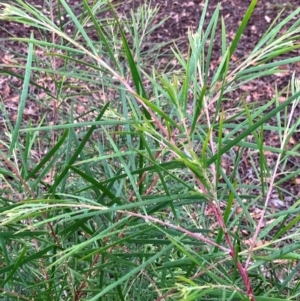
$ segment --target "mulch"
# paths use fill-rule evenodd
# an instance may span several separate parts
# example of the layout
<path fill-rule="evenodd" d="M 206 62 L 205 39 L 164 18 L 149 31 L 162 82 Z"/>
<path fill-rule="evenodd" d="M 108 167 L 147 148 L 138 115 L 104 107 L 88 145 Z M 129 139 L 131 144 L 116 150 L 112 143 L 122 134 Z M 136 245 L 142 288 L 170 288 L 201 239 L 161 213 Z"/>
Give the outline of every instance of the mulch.
<path fill-rule="evenodd" d="M 146 51 L 157 43 L 170 43 L 164 47 L 165 54 L 161 58 L 160 64 L 164 65 L 169 62 L 170 46 L 174 40 L 181 51 L 188 53 L 188 42 L 187 35 L 189 30 L 197 30 L 202 10 L 204 5 L 202 0 L 173 1 L 159 0 L 151 0 L 152 7 L 159 6 L 159 11 L 155 18 L 154 24 L 159 24 L 163 19 L 168 18 L 162 25 L 155 29 L 146 41 L 142 48 Z M 299 6 L 299 0 L 267 0 L 258 2 L 255 11 L 251 18 L 238 47 L 234 54 L 233 59 L 237 63 L 248 55 L 262 36 L 277 17 L 280 12 L 284 9 L 277 21 L 278 22 L 287 16 Z M 252 83 L 237 90 L 227 96 L 232 99 L 223 106 L 234 106 L 240 102 L 241 95 L 247 95 L 246 99 L 249 103 L 254 102 L 263 103 L 271 99 L 275 94 L 275 87 L 280 90 L 287 86 L 293 72 L 299 77 L 300 73 L 300 64 L 291 65 L 284 76 L 275 75 L 258 79 Z M 205 25 L 206 25 L 220 1 L 220 14 L 224 19 L 226 26 L 228 43 L 231 42 L 251 1 L 247 0 L 228 0 L 222 1 L 210 0 Z M 30 29 L 14 23 L 0 21 L 0 65 L 14 60 L 18 53 L 26 54 L 26 47 L 20 43 L 7 40 L 10 36 L 29 37 Z M 18 106 L 19 95 L 22 85 L 21 81 L 12 76 L 4 76 L 0 74 L 0 96 L 13 121 L 15 119 Z M 273 198 L 279 204 L 293 203 L 300 195 L 300 176 L 280 185 L 292 195 L 287 195 L 283 200 L 281 194 L 274 191 L 275 196 Z M 122 1 L 113 1 L 114 4 L 119 3 L 117 10 L 120 17 L 130 14 L 131 8 L 135 11 L 140 4 L 150 2 L 147 0 L 126 0 Z M 32 119 L 37 121 L 43 104 L 39 99 L 36 98 L 27 102 L 25 113 Z M 240 172 L 244 174 L 245 181 L 250 183 L 253 179 L 253 169 L 251 165 L 251 154 L 246 154 L 240 166 Z M 53 11 L 55 23 L 64 25 L 70 35 L 74 29 L 63 9 L 61 9 L 62 17 L 59 21 L 57 11 Z M 264 139 L 266 145 L 279 147 L 280 141 L 278 134 L 266 132 Z M 300 161 L 299 156 L 293 156 L 282 172 L 291 172 L 299 169 Z M 212 68 L 219 64 L 221 55 L 220 46 L 217 42 L 214 45 L 211 64 Z M 44 0 L 30 0 L 29 3 L 50 16 L 50 11 Z M 68 0 L 68 4 L 79 17 L 82 11 L 81 1 Z M 289 148 L 295 147 L 300 140 L 299 128 L 290 141 Z M 271 153 L 266 155 L 271 169 L 278 155 Z M 36 30 L 34 36 L 51 40 L 51 33 L 42 33 Z M 110 12 L 101 12 L 98 17 L 105 18 L 110 17 Z M 221 27 L 217 29 L 216 41 L 221 40 Z M 300 115 L 300 109 L 296 108 L 294 120 L 298 119 Z M 300 52 L 296 51 L 288 56 L 299 56 Z M 229 162 L 225 169 L 231 167 Z M 300 16 L 296 16 L 294 21 Z"/>

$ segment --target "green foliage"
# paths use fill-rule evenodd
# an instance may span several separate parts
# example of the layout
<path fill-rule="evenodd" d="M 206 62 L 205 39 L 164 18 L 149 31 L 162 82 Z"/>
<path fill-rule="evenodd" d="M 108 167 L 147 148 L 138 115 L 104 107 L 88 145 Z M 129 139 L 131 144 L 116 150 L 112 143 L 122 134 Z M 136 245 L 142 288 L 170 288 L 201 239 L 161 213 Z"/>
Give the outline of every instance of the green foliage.
<path fill-rule="evenodd" d="M 16 64 L 0 66 L 2 74 L 20 79 L 22 86 L 16 122 L 12 123 L 3 105 L 1 107 L 5 121 L 1 144 L 0 190 L 1 214 L 0 252 L 2 261 L 0 269 L 0 292 L 2 300 L 249 300 L 265 301 L 297 300 L 299 293 L 298 274 L 299 266 L 299 199 L 287 209 L 275 213 L 268 204 L 273 190 L 294 196 L 281 188 L 281 184 L 298 176 L 299 165 L 284 173 L 289 159 L 298 155 L 299 145 L 287 149 L 286 144 L 299 127 L 300 120 L 293 121 L 293 114 L 300 100 L 299 81 L 293 75 L 290 86 L 262 105 L 249 105 L 244 99 L 232 114 L 225 105 L 232 91 L 257 78 L 281 72 L 281 66 L 300 62 L 300 57 L 280 58 L 299 47 L 300 21 L 296 21 L 283 34 L 278 32 L 299 13 L 300 9 L 268 30 L 247 58 L 236 63 L 231 60 L 257 1 L 252 1 L 232 42 L 228 45 L 225 23 L 222 18 L 222 59 L 215 71 L 210 69 L 213 45 L 219 20 L 219 5 L 205 27 L 204 23 L 208 2 L 204 6 L 198 32 L 189 33 L 190 47 L 187 60 L 184 54 L 173 48 L 180 72 L 170 71 L 158 65 L 161 45 L 153 45 L 154 52 L 141 52 L 143 41 L 156 27 L 152 24 L 157 8 L 142 6 L 126 20 L 119 19 L 115 8 L 104 1 L 82 1 L 83 11 L 80 17 L 75 15 L 65 0 L 58 1 L 75 27 L 73 34 L 68 34 L 63 25 L 59 25 L 32 6 L 19 0 L 16 5 L 4 4 L 0 14 L 0 20 L 14 21 L 37 28 L 41 34 L 52 33 L 52 40 L 37 38 L 37 32 L 31 34 L 30 38 L 10 38 L 28 47 L 27 58 L 17 52 Z M 253 165 L 255 180 L 249 184 L 244 182 L 238 166 L 244 154 L 251 150 L 250 154 L 258 154 L 258 164 Z M 26 119 L 25 108 L 29 97 L 36 100 L 43 113 L 37 124 Z M 264 145 L 264 134 L 275 130 L 280 138 L 280 147 Z M 264 155 L 270 151 L 277 157 L 275 165 L 270 167 Z M 112 16 L 109 20 L 96 17 L 99 11 L 110 11 Z M 45 97 L 41 103 L 30 87 L 34 87 Z M 50 77 L 52 86 L 47 88 L 39 82 Z M 224 157 L 230 162 L 229 171 L 223 169 Z M 91 24 L 97 39 L 91 39 Z M 283 101 L 278 101 L 283 91 L 287 98 Z M 276 126 L 270 124 L 275 118 Z"/>

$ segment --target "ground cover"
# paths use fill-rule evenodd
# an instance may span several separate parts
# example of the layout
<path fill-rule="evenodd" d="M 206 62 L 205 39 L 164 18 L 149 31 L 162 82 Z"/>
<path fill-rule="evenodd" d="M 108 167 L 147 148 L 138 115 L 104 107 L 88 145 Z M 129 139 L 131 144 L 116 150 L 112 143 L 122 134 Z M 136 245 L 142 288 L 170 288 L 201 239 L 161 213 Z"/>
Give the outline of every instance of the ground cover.
<path fill-rule="evenodd" d="M 298 236 L 299 177 L 299 13 L 295 0 L 280 5 L 278 1 L 259 1 L 241 36 L 237 33 L 247 22 L 249 1 L 223 1 L 219 7 L 216 2 L 188 1 L 180 2 L 152 1 L 150 7 L 136 1 L 113 2 L 118 19 L 106 2 L 80 1 L 57 2 L 30 1 L 31 6 L 19 3 L 22 7 L 19 12 L 4 4 L 0 13 L 1 39 L 1 147 L 2 257 L 5 264 L 1 270 L 3 297 L 10 299 L 61 300 L 174 300 L 298 300 Z M 273 30 L 267 30 L 274 20 Z M 224 26 L 218 17 L 223 16 Z M 277 18 L 283 7 L 285 11 Z"/>

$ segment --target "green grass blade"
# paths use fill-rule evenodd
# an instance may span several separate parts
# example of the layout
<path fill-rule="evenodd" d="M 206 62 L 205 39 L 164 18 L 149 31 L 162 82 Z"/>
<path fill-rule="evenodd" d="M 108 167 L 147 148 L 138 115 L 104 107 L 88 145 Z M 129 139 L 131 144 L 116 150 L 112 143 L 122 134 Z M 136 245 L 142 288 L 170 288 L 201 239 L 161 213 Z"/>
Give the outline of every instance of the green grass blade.
<path fill-rule="evenodd" d="M 162 248 L 163 249 L 149 259 L 145 261 L 140 265 L 132 270 L 122 277 L 117 281 L 112 284 L 111 284 L 108 286 L 103 290 L 92 298 L 91 297 L 90 301 L 97 301 L 98 299 L 99 298 L 106 294 L 113 289 L 123 282 L 128 280 L 131 276 L 132 277 L 146 267 L 152 263 L 158 258 L 168 251 L 170 249 L 173 247 L 173 244 L 171 244 L 166 247 Z"/>
<path fill-rule="evenodd" d="M 230 59 L 234 52 L 244 31 L 247 24 L 252 14 L 257 3 L 257 0 L 252 0 L 244 16 L 242 21 L 234 38 L 231 44 L 229 52 L 229 59 Z"/>
<path fill-rule="evenodd" d="M 237 137 L 231 141 L 227 143 L 225 147 L 220 150 L 220 155 L 224 154 L 225 153 L 243 139 L 253 132 L 271 118 L 281 111 L 296 99 L 300 96 L 300 92 L 298 92 L 292 96 L 280 105 L 267 114 L 257 122 L 251 126 L 245 131 Z M 217 158 L 217 155 L 215 155 L 209 159 L 207 163 L 209 165 L 215 162 Z"/>
<path fill-rule="evenodd" d="M 23 84 L 22 92 L 18 109 L 18 113 L 16 122 L 13 133 L 12 134 L 12 138 L 10 146 L 9 153 L 11 155 L 16 145 L 23 117 L 23 114 L 28 94 L 29 85 L 30 81 L 32 64 L 33 52 L 33 44 L 29 43 L 28 53 L 26 67 L 24 79 Z M 33 33 L 31 33 L 31 38 L 33 38 Z"/>
<path fill-rule="evenodd" d="M 10 272 L 3 282 L 0 284 L 2 288 L 11 278 L 12 278 L 21 265 L 24 257 L 25 257 L 26 251 L 26 245 L 22 250 L 19 256 L 15 262 Z"/>
<path fill-rule="evenodd" d="M 69 171 L 70 167 L 76 160 L 80 154 L 84 147 L 86 143 L 96 128 L 96 126 L 91 126 L 91 127 L 87 133 L 82 140 L 79 146 L 69 161 L 67 165 L 56 179 L 55 181 L 49 190 L 49 194 L 51 194 L 55 193 L 56 188 L 61 182 Z M 105 103 L 107 104 L 105 105 L 96 119 L 96 121 L 100 121 L 109 105 L 109 103 Z"/>
<path fill-rule="evenodd" d="M 55 145 L 46 155 L 33 170 L 29 173 L 25 179 L 25 180 L 29 180 L 31 178 L 35 177 L 35 176 L 39 171 L 50 159 L 54 154 L 56 154 L 59 149 L 63 144 L 68 136 L 69 130 L 68 132 L 68 128 L 64 133 L 60 139 Z"/>

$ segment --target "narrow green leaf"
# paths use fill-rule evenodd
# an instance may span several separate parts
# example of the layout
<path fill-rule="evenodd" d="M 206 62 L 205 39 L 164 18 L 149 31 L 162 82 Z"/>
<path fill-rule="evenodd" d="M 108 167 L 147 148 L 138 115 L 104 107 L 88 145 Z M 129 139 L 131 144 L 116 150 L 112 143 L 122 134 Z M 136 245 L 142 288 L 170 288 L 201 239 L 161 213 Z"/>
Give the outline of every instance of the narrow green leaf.
<path fill-rule="evenodd" d="M 92 21 L 96 31 L 98 33 L 100 40 L 104 43 L 105 47 L 109 54 L 110 59 L 114 62 L 115 66 L 119 69 L 119 73 L 120 71 L 119 63 L 116 61 L 115 57 L 114 52 L 110 46 L 108 40 L 105 36 L 95 16 L 91 10 L 87 1 L 88 0 L 83 0 L 83 2 L 84 6 L 88 13 Z"/>
<path fill-rule="evenodd" d="M 11 142 L 9 150 L 9 155 L 11 155 L 16 145 L 23 117 L 23 113 L 25 108 L 28 92 L 31 74 L 32 63 L 33 51 L 33 44 L 31 43 L 29 44 L 28 53 L 26 67 L 22 91 L 19 104 L 17 118 L 15 126 L 13 131 L 12 136 Z M 31 32 L 31 40 L 33 37 L 33 32 Z"/>
<path fill-rule="evenodd" d="M 64 178 L 68 172 L 73 163 L 74 163 L 80 154 L 84 147 L 86 143 L 92 134 L 96 127 L 95 125 L 91 126 L 91 127 L 83 138 L 79 146 L 71 158 L 68 163 L 60 174 L 56 179 L 55 181 L 49 190 L 50 195 L 51 194 L 55 193 L 56 188 L 61 182 Z M 109 103 L 106 103 L 100 113 L 96 119 L 96 121 L 100 121 L 109 105 Z"/>
<path fill-rule="evenodd" d="M 50 159 L 59 149 L 64 142 L 68 135 L 69 131 L 67 128 L 64 132 L 64 133 L 60 139 L 55 145 L 46 155 L 33 170 L 29 173 L 25 179 L 26 181 L 35 176 L 38 172 Z"/>
<path fill-rule="evenodd" d="M 70 166 L 71 171 L 72 170 L 79 175 L 84 179 L 93 185 L 99 188 L 104 194 L 104 195 L 108 196 L 111 200 L 115 200 L 116 196 L 108 189 L 101 183 L 90 176 L 86 174 L 80 170 L 72 166 Z"/>
<path fill-rule="evenodd" d="M 247 10 L 239 27 L 234 39 L 231 44 L 229 52 L 229 59 L 232 56 L 237 46 L 242 35 L 249 20 L 253 12 L 257 2 L 257 0 L 252 0 Z"/>
<path fill-rule="evenodd" d="M 200 94 L 198 100 L 197 98 L 196 107 L 194 111 L 194 114 L 192 123 L 190 131 L 190 135 L 192 136 L 196 127 L 197 121 L 200 113 L 203 106 L 203 101 L 206 94 L 207 88 L 207 86 L 203 86 L 203 87 Z"/>
<path fill-rule="evenodd" d="M 19 267 L 38 259 L 42 258 L 45 255 L 50 251 L 52 250 L 54 246 L 52 245 L 50 245 L 45 248 L 39 251 L 32 255 L 25 257 L 21 257 L 24 258 L 20 263 L 19 261 Z M 14 268 L 15 264 L 8 266 L 0 269 L 0 275 L 11 271 Z"/>
<path fill-rule="evenodd" d="M 287 100 L 267 114 L 257 122 L 251 126 L 245 131 L 230 142 L 223 148 L 220 150 L 220 154 L 218 155 L 221 155 L 225 153 L 234 146 L 238 144 L 239 142 L 250 134 L 252 133 L 259 127 L 286 107 L 296 99 L 300 96 L 300 91 L 297 92 L 297 93 L 292 96 Z M 207 163 L 209 165 L 210 165 L 216 161 L 217 157 L 217 155 L 215 155 L 209 159 Z"/>
<path fill-rule="evenodd" d="M 12 278 L 18 269 L 22 264 L 23 259 L 25 256 L 27 248 L 28 247 L 24 246 L 19 256 L 15 262 L 10 272 L 5 279 L 0 285 L 2 287 Z"/>
<path fill-rule="evenodd" d="M 133 269 L 126 274 L 117 281 L 112 284 L 109 285 L 99 293 L 89 300 L 90 301 L 96 301 L 101 297 L 109 292 L 125 281 L 126 281 L 131 277 L 133 277 L 143 269 L 145 268 L 152 263 L 166 252 L 173 247 L 173 244 L 170 244 L 170 245 L 162 249 L 149 259 L 140 264 L 139 266 Z"/>

